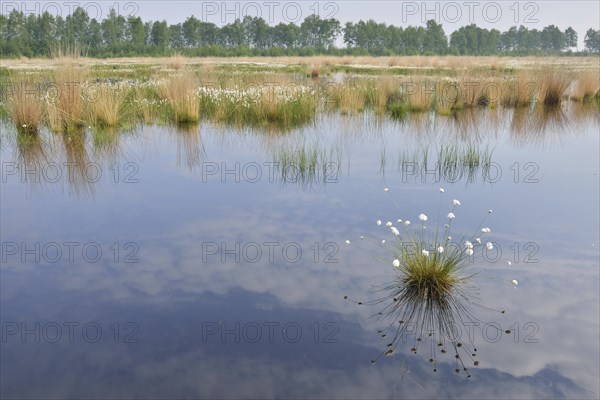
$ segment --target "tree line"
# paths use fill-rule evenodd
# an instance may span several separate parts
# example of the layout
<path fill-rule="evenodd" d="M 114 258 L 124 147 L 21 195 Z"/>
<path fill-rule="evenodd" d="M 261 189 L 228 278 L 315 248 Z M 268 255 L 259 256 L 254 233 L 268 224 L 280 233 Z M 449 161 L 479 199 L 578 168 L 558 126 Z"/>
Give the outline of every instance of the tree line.
<path fill-rule="evenodd" d="M 320 54 L 347 55 L 479 55 L 509 54 L 520 55 L 571 54 L 577 49 L 578 33 L 570 27 L 563 31 L 554 25 L 547 26 L 540 30 L 514 26 L 504 32 L 493 29 L 480 28 L 473 24 L 459 28 L 448 36 L 441 25 L 432 19 L 423 26 L 400 27 L 370 20 L 346 23 L 343 27 L 335 18 L 324 19 L 316 15 L 307 16 L 299 25 L 292 23 L 267 24 L 261 17 L 246 17 L 220 27 L 212 23 L 202 21 L 193 16 L 178 24 L 169 24 L 165 21 L 144 21 L 139 17 L 125 17 L 112 10 L 106 18 L 99 21 L 90 17 L 81 7 L 64 18 L 47 13 L 26 15 L 22 12 L 14 10 L 8 15 L 0 14 L 0 54 L 4 57 L 48 57 L 55 49 L 77 47 L 91 57 L 137 56 L 146 55 L 158 56 L 171 54 L 175 51 L 191 56 L 310 55 Z M 600 30 L 590 29 L 585 34 L 584 43 L 586 53 L 600 53 Z M 336 47 L 337 38 L 342 38 L 345 47 Z"/>

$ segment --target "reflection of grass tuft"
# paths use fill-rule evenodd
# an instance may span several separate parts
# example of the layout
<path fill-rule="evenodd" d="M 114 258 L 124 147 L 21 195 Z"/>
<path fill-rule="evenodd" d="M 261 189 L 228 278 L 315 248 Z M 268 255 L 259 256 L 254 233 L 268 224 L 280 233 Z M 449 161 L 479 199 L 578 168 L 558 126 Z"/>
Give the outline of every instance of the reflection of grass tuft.
<path fill-rule="evenodd" d="M 492 151 L 486 146 L 484 149 L 474 145 L 447 144 L 449 145 L 442 145 L 433 150 L 427 147 L 422 148 L 412 151 L 405 150 L 400 154 L 398 166 L 399 170 L 405 173 L 412 173 L 416 179 L 421 171 L 430 171 L 434 168 L 437 174 L 436 178 L 448 182 L 457 182 L 463 178 L 468 182 L 473 182 L 478 172 L 481 170 L 483 178 L 489 176 L 489 169 L 491 165 Z M 433 168 L 430 163 L 430 155 L 436 156 L 433 161 Z"/>
<path fill-rule="evenodd" d="M 331 149 L 329 153 L 317 143 L 309 145 L 290 145 L 281 147 L 274 155 L 274 163 L 277 175 L 282 184 L 295 184 L 305 189 L 311 188 L 315 185 L 324 185 L 330 182 L 337 182 L 340 159 L 340 153 L 338 148 Z"/>

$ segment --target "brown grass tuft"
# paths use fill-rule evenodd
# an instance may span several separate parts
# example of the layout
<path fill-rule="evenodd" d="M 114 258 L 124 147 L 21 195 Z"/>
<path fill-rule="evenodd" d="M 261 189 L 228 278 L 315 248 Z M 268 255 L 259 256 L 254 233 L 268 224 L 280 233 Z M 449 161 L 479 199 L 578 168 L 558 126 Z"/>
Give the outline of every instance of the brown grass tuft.
<path fill-rule="evenodd" d="M 539 88 L 540 88 L 538 100 L 541 103 L 547 106 L 554 106 L 559 105 L 565 92 L 571 83 L 572 80 L 569 73 L 562 70 L 553 69 L 542 73 L 539 79 Z"/>
<path fill-rule="evenodd" d="M 11 117 L 19 131 L 23 132 L 36 133 L 41 125 L 43 120 L 43 109 L 37 91 L 33 90 L 35 84 L 31 81 L 22 81 L 15 84 L 15 88 L 14 95 L 10 101 L 9 108 Z"/>
<path fill-rule="evenodd" d="M 500 103 L 506 107 L 521 107 L 528 106 L 533 100 L 539 89 L 539 84 L 533 80 L 529 72 L 522 71 L 518 73 L 513 81 L 507 81 L 502 86 Z"/>
<path fill-rule="evenodd" d="M 82 69 L 77 67 L 72 63 L 67 63 L 63 67 L 57 68 L 54 72 L 54 84 L 57 91 L 57 97 L 49 101 L 47 109 L 49 121 L 51 128 L 56 131 L 69 131 L 75 129 L 84 125 L 84 119 L 83 86 L 85 83 L 85 74 Z"/>
<path fill-rule="evenodd" d="M 88 102 L 88 112 L 90 120 L 97 124 L 112 127 L 118 125 L 121 119 L 122 115 L 121 111 L 126 94 L 124 90 L 103 85 L 99 87 L 96 95 Z"/>
<path fill-rule="evenodd" d="M 172 107 L 176 123 L 189 123 L 198 122 L 199 118 L 199 100 L 198 96 L 195 92 L 198 86 L 197 80 L 193 74 L 187 71 L 169 78 L 159 89 L 160 96 L 169 101 Z"/>
<path fill-rule="evenodd" d="M 574 101 L 585 102 L 589 102 L 593 100 L 596 95 L 598 95 L 600 88 L 600 76 L 599 71 L 591 71 L 582 74 L 577 80 L 572 98 Z"/>
<path fill-rule="evenodd" d="M 179 70 L 181 69 L 185 66 L 186 62 L 186 57 L 185 57 L 179 53 L 174 53 L 169 59 L 169 63 L 168 61 L 169 66 L 175 70 Z"/>

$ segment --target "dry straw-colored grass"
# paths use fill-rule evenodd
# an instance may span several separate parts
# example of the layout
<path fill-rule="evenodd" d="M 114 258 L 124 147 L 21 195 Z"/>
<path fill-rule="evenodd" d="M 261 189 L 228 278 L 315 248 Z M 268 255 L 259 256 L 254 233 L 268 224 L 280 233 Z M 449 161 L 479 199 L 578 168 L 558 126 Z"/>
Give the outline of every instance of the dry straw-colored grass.
<path fill-rule="evenodd" d="M 538 84 L 532 77 L 531 73 L 524 71 L 520 71 L 516 76 L 514 80 L 505 82 L 502 86 L 500 103 L 506 107 L 521 107 L 528 106 L 533 100 L 539 89 Z"/>
<path fill-rule="evenodd" d="M 400 89 L 400 83 L 399 79 L 388 75 L 385 75 L 378 79 L 374 92 L 369 101 L 369 104 L 376 113 L 381 114 L 385 112 L 391 100 L 395 95 L 399 95 Z"/>
<path fill-rule="evenodd" d="M 565 70 L 551 69 L 544 72 L 542 72 L 539 78 L 539 88 L 538 101 L 546 106 L 554 106 L 559 105 L 567 89 L 572 81 L 571 74 Z"/>
<path fill-rule="evenodd" d="M 168 60 L 168 66 L 173 69 L 175 70 L 179 70 L 183 68 L 186 64 L 186 57 L 185 57 L 179 53 L 174 53 Z"/>
<path fill-rule="evenodd" d="M 435 83 L 427 79 L 423 79 L 414 81 L 404 82 L 403 85 L 408 105 L 410 111 L 417 112 L 422 112 L 427 111 L 431 108 L 435 94 Z"/>
<path fill-rule="evenodd" d="M 459 97 L 457 101 L 461 104 L 461 107 L 473 107 L 480 104 L 485 101 L 485 97 L 484 88 L 485 84 L 479 76 L 472 75 L 467 73 L 462 76 L 459 81 Z"/>
<path fill-rule="evenodd" d="M 345 84 L 341 85 L 336 88 L 334 101 L 337 107 L 342 114 L 355 114 L 364 110 L 366 105 L 364 96 L 362 95 L 363 87 L 360 82 L 350 82 Z"/>
<path fill-rule="evenodd" d="M 190 71 L 185 71 L 171 77 L 163 84 L 159 88 L 159 92 L 162 97 L 170 102 L 173 112 L 173 116 L 176 123 L 189 123 L 198 122 L 199 118 L 199 100 L 196 91 L 198 84 L 196 77 Z"/>
<path fill-rule="evenodd" d="M 100 86 L 96 92 L 94 98 L 89 100 L 87 104 L 87 109 L 90 121 L 103 126 L 117 126 L 123 117 L 122 113 L 123 109 L 122 109 L 126 94 L 125 90 L 108 86 Z"/>
<path fill-rule="evenodd" d="M 575 83 L 572 98 L 574 101 L 583 102 L 590 102 L 596 96 L 600 94 L 600 71 L 589 71 L 591 72 L 582 73 L 578 78 Z"/>
<path fill-rule="evenodd" d="M 17 82 L 14 86 L 14 92 L 9 104 L 10 115 L 16 126 L 21 131 L 35 133 L 39 129 L 43 122 L 44 113 L 43 108 L 36 90 L 32 90 L 35 86 L 34 82 L 30 80 Z"/>
<path fill-rule="evenodd" d="M 57 91 L 57 96 L 48 101 L 47 108 L 48 117 L 51 129 L 57 131 L 67 131 L 75 129 L 84 125 L 84 99 L 83 86 L 85 83 L 85 71 L 68 61 L 63 67 L 55 70 L 53 75 L 54 83 L 54 87 Z"/>

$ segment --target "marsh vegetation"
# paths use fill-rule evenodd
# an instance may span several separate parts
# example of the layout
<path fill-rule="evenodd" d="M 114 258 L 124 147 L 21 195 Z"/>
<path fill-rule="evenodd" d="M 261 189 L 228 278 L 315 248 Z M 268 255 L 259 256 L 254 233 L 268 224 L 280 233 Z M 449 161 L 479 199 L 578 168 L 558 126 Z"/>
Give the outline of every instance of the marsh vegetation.
<path fill-rule="evenodd" d="M 141 123 L 162 123 L 189 124 L 204 120 L 241 127 L 249 126 L 282 131 L 314 122 L 320 112 L 338 112 L 345 115 L 354 115 L 367 112 L 397 120 L 403 120 L 411 115 L 430 112 L 450 117 L 478 108 L 518 109 L 523 108 L 551 108 L 570 103 L 600 105 L 600 70 L 585 60 L 572 66 L 557 63 L 540 71 L 528 63 L 508 68 L 499 68 L 484 64 L 468 67 L 455 61 L 456 67 L 421 68 L 415 66 L 401 74 L 390 66 L 377 66 L 380 60 L 372 58 L 374 66 L 358 71 L 339 72 L 342 65 L 355 68 L 354 61 L 343 58 L 321 60 L 322 65 L 296 64 L 297 59 L 281 60 L 279 64 L 255 64 L 241 62 L 236 65 L 195 63 L 178 54 L 156 65 L 142 62 L 106 65 L 94 64 L 73 56 L 60 55 L 51 63 L 41 63 L 42 68 L 12 65 L 3 70 L 4 80 L 1 106 L 14 123 L 23 130 L 33 132 L 45 126 L 56 132 L 73 131 L 85 126 L 117 127 Z"/>

